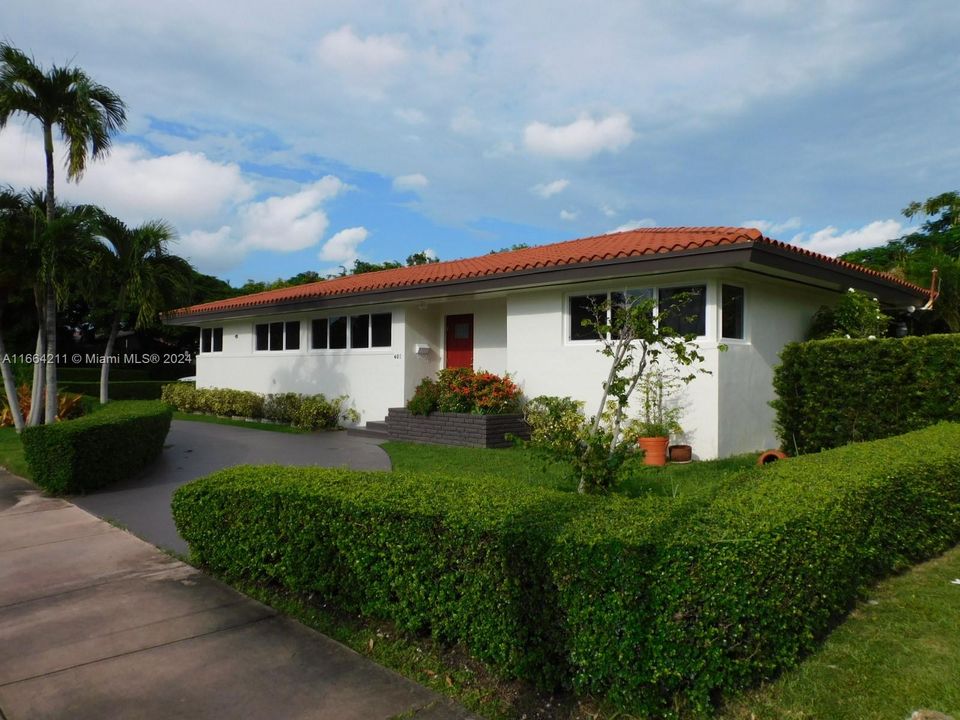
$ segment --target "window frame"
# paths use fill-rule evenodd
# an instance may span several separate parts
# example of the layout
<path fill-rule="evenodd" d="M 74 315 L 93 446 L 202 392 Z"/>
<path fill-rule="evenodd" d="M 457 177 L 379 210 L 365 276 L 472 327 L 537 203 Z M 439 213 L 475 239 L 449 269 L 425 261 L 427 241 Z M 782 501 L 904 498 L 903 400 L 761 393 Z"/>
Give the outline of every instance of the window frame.
<path fill-rule="evenodd" d="M 254 322 L 252 335 L 253 353 L 258 354 L 298 354 L 302 352 L 303 344 L 303 319 L 285 319 L 283 320 L 271 320 L 267 322 Z M 298 345 L 294 348 L 288 347 L 289 326 L 294 323 L 298 324 L 296 336 Z M 261 325 L 267 328 L 266 335 L 267 347 L 263 349 L 258 348 L 258 329 Z M 283 346 L 279 348 L 273 348 L 273 334 L 275 325 L 280 325 L 279 336 Z"/>
<path fill-rule="evenodd" d="M 572 340 L 573 318 L 571 311 L 571 299 L 577 297 L 586 297 L 600 295 L 605 295 L 608 302 L 612 295 L 619 294 L 626 296 L 640 292 L 650 294 L 651 299 L 655 300 L 654 317 L 658 317 L 660 310 L 660 290 L 678 290 L 697 287 L 703 287 L 703 314 L 704 334 L 696 336 L 694 341 L 699 343 L 710 342 L 711 325 L 709 316 L 710 312 L 709 300 L 712 282 L 709 278 L 708 279 L 664 284 L 653 284 L 642 286 L 611 286 L 564 292 L 563 298 L 563 345 L 568 346 L 595 346 L 604 341 L 600 338 Z"/>
<path fill-rule="evenodd" d="M 223 339 L 224 329 L 222 325 L 215 327 L 204 327 L 200 329 L 199 354 L 206 355 L 223 352 Z M 219 349 L 216 347 L 219 343 Z"/>
<path fill-rule="evenodd" d="M 743 284 L 736 282 L 728 282 L 720 280 L 718 284 L 717 295 L 717 310 L 718 314 L 717 325 L 717 335 L 721 343 L 749 343 L 748 319 L 748 296 L 747 289 Z M 731 287 L 739 289 L 741 293 L 741 337 L 735 338 L 725 336 L 723 332 L 723 314 L 724 310 L 723 305 L 723 291 L 724 287 Z"/>
<path fill-rule="evenodd" d="M 366 353 L 381 354 L 394 353 L 394 338 L 393 327 L 394 311 L 390 310 L 383 311 L 351 312 L 314 316 L 309 320 L 310 336 L 307 351 L 312 354 L 362 354 Z M 388 329 L 390 337 L 390 345 L 374 345 L 374 316 L 387 316 Z M 332 321 L 343 318 L 345 325 L 345 347 L 331 347 L 330 334 L 334 324 Z M 358 319 L 366 317 L 366 346 L 354 347 L 354 329 Z M 315 347 L 314 333 L 317 321 L 325 321 L 327 337 L 325 347 Z"/>

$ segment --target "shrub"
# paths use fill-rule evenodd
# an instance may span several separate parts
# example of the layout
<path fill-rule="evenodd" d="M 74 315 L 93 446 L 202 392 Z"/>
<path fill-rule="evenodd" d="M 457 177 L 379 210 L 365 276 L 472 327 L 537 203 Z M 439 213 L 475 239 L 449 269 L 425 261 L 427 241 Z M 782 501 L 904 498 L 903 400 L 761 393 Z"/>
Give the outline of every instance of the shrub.
<path fill-rule="evenodd" d="M 418 385 L 411 399 L 406 406 L 413 415 L 427 415 L 437 410 L 439 402 L 440 392 L 440 387 L 437 382 L 428 378 L 424 378 Z"/>
<path fill-rule="evenodd" d="M 21 436 L 27 461 L 36 484 L 53 494 L 82 493 L 130 477 L 153 461 L 161 453 L 171 420 L 171 410 L 157 401 L 119 401 L 105 406 L 93 414 L 74 420 L 25 428 Z"/>
<path fill-rule="evenodd" d="M 474 655 L 503 673 L 591 693 L 638 714 L 664 715 L 679 710 L 706 711 L 718 695 L 774 675 L 810 651 L 871 581 L 944 550 L 960 540 L 960 425 L 943 424 L 910 434 L 779 462 L 728 480 L 710 505 L 691 499 L 586 497 L 489 478 L 447 476 L 442 483 L 406 474 L 360 473 L 318 468 L 245 467 L 226 470 L 176 490 L 174 518 L 195 559 L 229 578 L 278 583 L 296 593 L 317 594 L 349 610 L 392 620 L 408 631 L 429 630 L 439 641 L 464 643 Z"/>
<path fill-rule="evenodd" d="M 182 412 L 196 412 L 201 411 L 200 394 L 196 388 L 194 383 L 186 382 L 176 382 L 163 385 L 161 392 L 161 401 L 170 406 Z"/>
<path fill-rule="evenodd" d="M 507 674 L 535 678 L 553 686 L 568 674 L 564 653 L 565 638 L 545 558 L 552 538 L 568 514 L 585 505 L 584 498 L 487 477 L 482 483 L 450 476 L 441 483 L 399 473 L 356 472 L 320 468 L 242 467 L 229 469 L 177 489 L 172 509 L 179 533 L 189 542 L 193 558 L 228 578 L 275 582 L 293 591 L 334 599 L 341 608 L 391 620 L 406 631 L 430 631 L 439 640 L 465 643 L 474 655 Z"/>
<path fill-rule="evenodd" d="M 955 392 L 960 383 L 960 335 L 934 335 L 899 339 L 851 340 L 839 339 L 789 344 L 781 352 L 781 365 L 775 369 L 774 388 L 778 397 L 772 404 L 776 411 L 776 428 L 783 448 L 789 452 L 808 453 L 853 442 L 888 437 L 940 421 L 960 419 L 960 403 Z"/>
<path fill-rule="evenodd" d="M 70 392 L 58 392 L 57 420 L 65 420 L 74 419 L 84 414 L 87 410 L 84 405 L 82 395 Z M 31 386 L 27 384 L 22 384 L 17 389 L 18 404 L 21 416 L 25 422 L 30 413 L 32 404 Z M 13 415 L 4 392 L 0 394 L 0 427 L 14 426 Z"/>
<path fill-rule="evenodd" d="M 164 385 L 161 394 L 162 401 L 182 412 L 200 412 L 225 416 L 235 416 L 255 418 L 264 417 L 264 396 L 254 392 L 222 388 L 196 388 L 193 383 L 177 382 Z"/>
<path fill-rule="evenodd" d="M 850 288 L 833 307 L 822 306 L 814 316 L 809 336 L 812 339 L 835 338 L 846 338 L 861 339 L 881 337 L 886 335 L 891 318 L 882 312 L 878 299 Z"/>
<path fill-rule="evenodd" d="M 268 394 L 264 402 L 263 417 L 276 422 L 288 424 L 292 424 L 298 413 L 303 402 L 303 396 L 297 393 Z"/>
<path fill-rule="evenodd" d="M 485 371 L 474 371 L 470 368 L 446 368 L 438 373 L 436 381 L 424 380 L 418 386 L 407 407 L 414 414 L 426 415 L 434 411 L 479 414 L 510 414 L 520 412 L 521 392 L 509 377 L 501 377 Z"/>
<path fill-rule="evenodd" d="M 302 396 L 299 407 L 294 416 L 293 425 L 297 427 L 311 430 L 324 429 L 336 429 L 342 417 L 347 416 L 351 420 L 355 420 L 355 411 L 343 409 L 348 397 L 341 396 L 329 401 L 322 393 L 311 396 Z"/>

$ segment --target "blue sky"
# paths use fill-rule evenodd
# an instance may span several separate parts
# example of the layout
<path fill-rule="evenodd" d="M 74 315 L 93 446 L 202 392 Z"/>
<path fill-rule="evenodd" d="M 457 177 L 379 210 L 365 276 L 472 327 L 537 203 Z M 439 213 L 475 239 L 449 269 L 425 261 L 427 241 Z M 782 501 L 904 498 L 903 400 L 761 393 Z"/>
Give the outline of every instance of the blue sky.
<path fill-rule="evenodd" d="M 521 243 L 546 243 L 634 226 L 753 225 L 776 237 L 829 255 L 895 238 L 908 227 L 899 212 L 909 201 L 960 187 L 960 59 L 955 40 L 960 4 L 950 1 L 717 2 L 450 2 L 193 2 L 134 3 L 110 0 L 28 2 L 7 0 L 0 8 L 2 37 L 45 64 L 74 62 L 128 101 L 129 123 L 108 159 L 92 167 L 78 186 L 58 185 L 67 199 L 97 203 L 132 224 L 159 217 L 173 222 L 181 236 L 176 249 L 202 269 L 235 282 L 289 276 L 308 269 L 329 273 L 359 257 L 380 262 L 428 249 L 445 260 Z M 43 184 L 39 127 L 15 122 L 0 133 L 0 182 L 22 187 Z"/>

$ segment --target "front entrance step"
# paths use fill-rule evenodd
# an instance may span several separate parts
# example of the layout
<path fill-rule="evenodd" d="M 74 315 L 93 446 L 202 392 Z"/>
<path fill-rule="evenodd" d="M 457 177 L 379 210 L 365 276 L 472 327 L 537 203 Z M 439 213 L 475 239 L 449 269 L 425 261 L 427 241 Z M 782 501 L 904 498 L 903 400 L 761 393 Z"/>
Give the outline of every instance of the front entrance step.
<path fill-rule="evenodd" d="M 356 427 L 347 429 L 347 435 L 352 436 L 365 437 L 386 440 L 390 438 L 386 422 L 384 421 L 368 421 L 364 427 Z"/>

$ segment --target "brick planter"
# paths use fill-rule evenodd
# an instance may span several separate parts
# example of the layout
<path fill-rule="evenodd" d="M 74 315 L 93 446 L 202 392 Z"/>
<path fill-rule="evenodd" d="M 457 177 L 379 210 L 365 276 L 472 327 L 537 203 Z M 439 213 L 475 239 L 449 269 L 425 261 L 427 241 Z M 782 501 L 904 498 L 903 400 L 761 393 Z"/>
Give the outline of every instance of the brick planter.
<path fill-rule="evenodd" d="M 480 415 L 461 413 L 434 412 L 426 416 L 412 414 L 404 408 L 390 408 L 386 420 L 387 428 L 391 439 L 407 441 L 486 448 L 509 447 L 513 443 L 504 436 L 510 434 L 529 439 L 529 429 L 520 414 L 498 415 Z"/>

